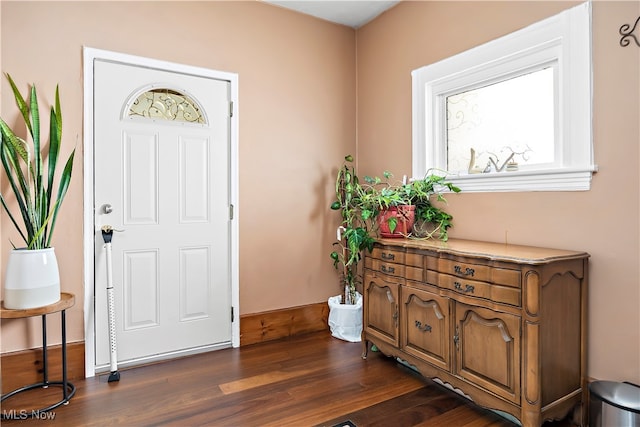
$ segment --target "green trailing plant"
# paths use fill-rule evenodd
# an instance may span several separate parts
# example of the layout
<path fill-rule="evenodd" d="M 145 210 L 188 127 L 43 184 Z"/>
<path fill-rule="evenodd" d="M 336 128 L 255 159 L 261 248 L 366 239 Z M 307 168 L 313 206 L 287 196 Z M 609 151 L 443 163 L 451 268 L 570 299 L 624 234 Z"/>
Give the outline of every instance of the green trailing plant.
<path fill-rule="evenodd" d="M 364 217 L 376 219 L 386 208 L 409 205 L 415 205 L 415 220 L 421 224 L 426 223 L 431 224 L 430 230 L 424 230 L 424 237 L 428 238 L 437 236 L 444 241 L 448 240 L 448 230 L 452 225 L 452 216 L 443 209 L 440 205 L 447 202 L 443 194 L 447 191 L 457 193 L 461 191 L 458 187 L 447 181 L 445 175 L 438 174 L 436 170 L 430 170 L 422 179 L 409 181 L 393 181 L 393 174 L 387 171 L 383 173 L 382 178 L 365 176 L 363 185 L 359 187 L 360 194 L 359 201 Z M 389 230 L 393 233 L 399 223 L 397 217 L 391 217 L 387 219 Z M 402 215 L 401 210 L 397 214 Z"/>
<path fill-rule="evenodd" d="M 448 241 L 448 230 L 452 225 L 453 216 L 433 203 L 447 203 L 443 193 L 446 190 L 456 193 L 461 192 L 460 188 L 447 181 L 445 176 L 436 174 L 432 171 L 420 180 L 415 180 L 407 184 L 402 185 L 400 190 L 408 203 L 416 206 L 415 211 L 415 216 L 417 224 L 426 223 L 434 225 L 430 230 L 424 230 L 424 237 L 430 237 L 439 236 L 440 241 Z"/>
<path fill-rule="evenodd" d="M 362 189 L 353 164 L 354 158 L 350 155 L 346 155 L 342 166 L 338 171 L 336 178 L 335 189 L 336 200 L 331 204 L 331 209 L 340 211 L 342 220 L 337 230 L 337 241 L 333 244 L 334 249 L 330 254 L 334 266 L 340 273 L 343 292 L 342 302 L 346 304 L 355 304 L 357 286 L 361 281 L 359 271 L 359 263 L 362 258 L 362 251 L 368 249 L 370 252 L 373 248 L 374 239 L 371 234 L 369 220 L 370 212 L 362 210 Z"/>
<path fill-rule="evenodd" d="M 361 193 L 360 198 L 362 210 L 364 216 L 371 219 L 374 225 L 373 230 L 379 235 L 379 224 L 375 221 L 380 215 L 383 212 L 391 207 L 396 207 L 410 204 L 401 190 L 401 184 L 391 182 L 394 175 L 386 170 L 383 174 L 383 178 L 366 176 L 364 178 L 365 183 L 361 188 Z M 386 219 L 391 234 L 396 230 L 398 221 L 397 217 L 393 216 Z M 398 214 L 403 214 L 399 210 Z"/>
<path fill-rule="evenodd" d="M 75 148 L 71 153 L 61 173 L 56 191 L 56 168 L 58 163 L 62 133 L 62 118 L 58 87 L 55 93 L 55 103 L 50 110 L 50 122 L 49 143 L 46 160 L 42 152 L 46 150 L 41 143 L 40 116 L 35 85 L 31 86 L 28 100 L 24 99 L 10 75 L 6 74 L 28 135 L 27 139 L 31 139 L 31 146 L 27 141 L 16 134 L 4 120 L 0 118 L 0 159 L 10 187 L 14 193 L 20 214 L 10 212 L 5 195 L 0 192 L 0 202 L 25 243 L 28 249 L 41 249 L 50 247 L 52 235 L 61 204 L 67 192 L 71 178 Z M 23 226 L 19 225 L 20 216 Z M 47 164 L 45 169 L 45 159 Z"/>
<path fill-rule="evenodd" d="M 383 174 L 384 180 L 378 177 L 365 176 L 364 178 L 366 185 L 362 188 L 361 195 L 363 209 L 368 212 L 373 217 L 382 210 L 386 209 L 393 206 L 406 205 L 408 203 L 403 193 L 399 190 L 400 186 L 392 184 L 390 180 L 394 175 L 386 171 Z"/>
<path fill-rule="evenodd" d="M 359 265 L 364 250 L 371 251 L 379 232 L 377 220 L 381 213 L 390 207 L 406 205 L 415 205 L 415 213 L 416 219 L 432 224 L 432 228 L 425 237 L 430 238 L 437 235 L 443 241 L 448 240 L 448 230 L 452 225 L 453 217 L 436 204 L 447 202 L 442 193 L 448 190 L 457 193 L 461 190 L 446 180 L 445 176 L 438 175 L 431 171 L 422 179 L 409 182 L 394 182 L 392 173 L 383 172 L 383 178 L 365 176 L 361 182 L 353 165 L 354 159 L 348 154 L 336 176 L 335 191 L 336 199 L 331 205 L 332 210 L 340 211 L 342 219 L 337 234 L 337 241 L 333 243 L 334 249 L 330 254 L 334 266 L 340 273 L 344 290 L 343 303 L 355 303 L 357 285 L 361 283 Z M 397 218 L 392 217 L 387 220 L 392 233 L 397 226 Z"/>

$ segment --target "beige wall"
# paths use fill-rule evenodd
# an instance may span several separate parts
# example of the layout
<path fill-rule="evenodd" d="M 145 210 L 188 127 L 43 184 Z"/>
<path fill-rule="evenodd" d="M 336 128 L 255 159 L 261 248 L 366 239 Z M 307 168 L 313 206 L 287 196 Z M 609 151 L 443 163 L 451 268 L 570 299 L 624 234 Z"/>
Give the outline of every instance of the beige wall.
<path fill-rule="evenodd" d="M 82 45 L 238 73 L 240 92 L 240 296 L 242 314 L 323 301 L 336 292 L 336 277 L 327 256 L 331 245 L 335 218 L 326 210 L 331 197 L 331 177 L 344 154 L 355 151 L 356 117 L 356 75 L 358 89 L 357 106 L 358 158 L 361 174 L 390 170 L 402 175 L 411 171 L 411 70 L 465 50 L 563 10 L 574 3 L 546 2 L 403 2 L 358 31 L 255 2 L 112 2 L 0 2 L 0 67 L 25 85 L 34 81 L 48 101 L 56 83 L 60 83 L 65 124 L 63 149 L 68 153 L 76 143 L 82 153 Z M 618 27 L 633 22 L 640 13 L 638 2 L 595 2 L 594 7 L 594 139 L 596 161 L 600 168 L 589 192 L 465 194 L 449 197 L 454 222 L 453 237 L 509 242 L 582 250 L 591 253 L 589 375 L 595 378 L 640 382 L 639 241 L 640 157 L 639 150 L 640 48 L 619 46 Z M 75 176 L 55 237 L 65 290 L 75 292 L 80 300 L 68 317 L 71 340 L 83 340 L 82 227 L 82 161 L 77 155 Z M 38 345 L 38 323 L 2 322 L 2 352 Z M 2 267 L 9 252 L 10 224 L 0 216 Z M 6 81 L 2 82 L 0 111 L 4 117 L 15 112 Z"/>
<path fill-rule="evenodd" d="M 599 171 L 593 178 L 591 190 L 586 192 L 546 192 L 461 194 L 449 197 L 449 210 L 455 216 L 451 237 L 504 242 L 505 236 L 512 243 L 581 250 L 590 252 L 589 355 L 589 375 L 594 378 L 640 382 L 640 257 L 639 242 L 640 156 L 638 148 L 640 141 L 640 48 L 634 45 L 624 48 L 619 45 L 618 29 L 624 24 L 632 24 L 640 14 L 640 2 L 597 1 L 593 5 L 594 113 L 594 149 Z M 409 2 L 403 2 L 357 32 L 358 64 L 358 153 L 361 174 L 379 174 L 384 170 L 394 171 L 396 175 L 410 174 L 411 164 L 411 70 L 437 61 L 513 31 L 565 9 L 576 3 L 548 2 Z"/>
<path fill-rule="evenodd" d="M 62 278 L 62 290 L 76 293 L 78 303 L 68 314 L 70 341 L 83 340 L 82 199 L 83 189 L 82 152 L 83 106 L 82 47 L 86 46 L 237 73 L 239 77 L 240 247 L 240 304 L 241 314 L 320 302 L 339 292 L 337 276 L 328 256 L 331 247 L 335 218 L 327 211 L 331 201 L 332 169 L 337 168 L 344 153 L 355 151 L 355 30 L 254 1 L 235 2 L 10 2 L 1 1 L 2 71 L 10 73 L 25 91 L 28 83 L 35 82 L 45 105 L 51 100 L 56 83 L 60 84 L 64 120 L 63 150 L 65 157 L 76 144 L 78 149 L 73 180 L 54 237 Z M 34 346 L 39 344 L 39 322 L 36 318 L 27 328 L 25 321 L 3 321 L 1 331 L 3 352 Z M 3 77 L 1 107 L 2 117 L 18 116 L 8 85 Z M 6 261 L 9 250 L 8 237 L 13 233 L 6 217 L 2 222 L 2 266 Z"/>

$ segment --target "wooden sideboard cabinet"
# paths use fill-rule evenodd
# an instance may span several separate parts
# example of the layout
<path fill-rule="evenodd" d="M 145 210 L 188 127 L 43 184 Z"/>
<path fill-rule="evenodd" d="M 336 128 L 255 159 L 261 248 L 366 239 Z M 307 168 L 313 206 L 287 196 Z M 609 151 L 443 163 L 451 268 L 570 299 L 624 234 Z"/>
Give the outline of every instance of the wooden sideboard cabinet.
<path fill-rule="evenodd" d="M 518 419 L 524 427 L 540 426 L 544 421 L 563 418 L 572 412 L 576 421 L 586 426 L 587 388 L 587 297 L 588 253 L 581 252 L 452 239 L 447 242 L 404 239 L 379 239 L 371 253 L 365 253 L 363 358 L 367 357 L 370 344 L 375 344 L 385 355 L 396 357 L 418 370 L 421 374 L 457 391 L 481 406 L 506 413 Z"/>

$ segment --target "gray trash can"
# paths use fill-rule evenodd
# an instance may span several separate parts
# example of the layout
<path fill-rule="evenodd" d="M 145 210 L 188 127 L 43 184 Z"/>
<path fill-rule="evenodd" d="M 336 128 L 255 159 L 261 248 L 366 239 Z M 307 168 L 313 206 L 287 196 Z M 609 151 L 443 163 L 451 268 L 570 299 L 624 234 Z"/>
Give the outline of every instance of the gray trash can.
<path fill-rule="evenodd" d="M 640 427 L 640 386 L 626 382 L 622 383 L 610 381 L 596 381 L 589 384 L 590 394 L 589 417 L 590 423 L 590 427 Z"/>

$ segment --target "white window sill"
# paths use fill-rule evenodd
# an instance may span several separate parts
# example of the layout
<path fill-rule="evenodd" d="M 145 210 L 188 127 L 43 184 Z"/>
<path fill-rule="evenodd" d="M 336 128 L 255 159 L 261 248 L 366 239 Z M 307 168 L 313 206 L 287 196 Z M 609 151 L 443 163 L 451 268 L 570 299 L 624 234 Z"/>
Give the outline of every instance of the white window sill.
<path fill-rule="evenodd" d="M 495 172 L 475 174 L 447 175 L 447 180 L 460 187 L 463 192 L 506 192 L 541 191 L 586 191 L 590 189 L 592 174 L 597 171 L 597 165 L 585 168 L 568 168 L 548 170 L 501 172 Z"/>

